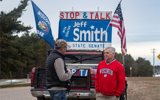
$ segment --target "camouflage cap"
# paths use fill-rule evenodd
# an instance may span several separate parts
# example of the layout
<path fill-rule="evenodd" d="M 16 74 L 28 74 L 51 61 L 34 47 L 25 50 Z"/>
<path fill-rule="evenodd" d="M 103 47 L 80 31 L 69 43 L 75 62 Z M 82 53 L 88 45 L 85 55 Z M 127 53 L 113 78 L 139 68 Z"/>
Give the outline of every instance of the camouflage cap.
<path fill-rule="evenodd" d="M 56 49 L 65 48 L 67 47 L 67 42 L 63 39 L 59 39 L 55 41 L 55 47 Z"/>

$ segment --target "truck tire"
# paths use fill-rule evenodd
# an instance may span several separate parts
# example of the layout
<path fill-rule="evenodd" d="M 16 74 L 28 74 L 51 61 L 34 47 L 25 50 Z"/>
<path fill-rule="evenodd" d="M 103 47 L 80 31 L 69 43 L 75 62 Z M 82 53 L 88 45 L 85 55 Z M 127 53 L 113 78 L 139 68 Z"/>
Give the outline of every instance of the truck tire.
<path fill-rule="evenodd" d="M 121 95 L 119 100 L 127 100 L 127 91 L 125 91 L 124 94 Z"/>
<path fill-rule="evenodd" d="M 124 93 L 121 95 L 119 100 L 127 100 L 127 86 L 128 88 L 127 79 L 126 81 L 126 85 Z"/>
<path fill-rule="evenodd" d="M 37 100 L 47 100 L 43 97 L 37 97 Z"/>

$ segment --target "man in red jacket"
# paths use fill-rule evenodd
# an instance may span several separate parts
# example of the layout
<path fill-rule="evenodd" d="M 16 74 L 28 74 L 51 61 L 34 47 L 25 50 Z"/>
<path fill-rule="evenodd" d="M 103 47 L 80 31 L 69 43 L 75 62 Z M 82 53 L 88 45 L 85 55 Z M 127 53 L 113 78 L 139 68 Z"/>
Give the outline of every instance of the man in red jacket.
<path fill-rule="evenodd" d="M 105 47 L 104 54 L 104 60 L 100 62 L 97 68 L 96 81 L 96 100 L 119 100 L 120 95 L 124 92 L 125 88 L 125 73 L 123 65 L 118 61 L 115 58 L 115 48 L 111 47 L 107 47 L 106 49 Z"/>

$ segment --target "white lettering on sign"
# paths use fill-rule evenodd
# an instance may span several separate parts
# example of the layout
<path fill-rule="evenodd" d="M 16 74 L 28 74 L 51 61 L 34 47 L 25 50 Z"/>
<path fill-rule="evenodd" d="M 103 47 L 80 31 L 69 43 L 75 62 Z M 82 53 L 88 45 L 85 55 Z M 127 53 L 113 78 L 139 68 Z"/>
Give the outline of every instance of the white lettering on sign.
<path fill-rule="evenodd" d="M 64 11 L 60 12 L 60 19 L 91 19 L 104 20 L 111 19 L 112 15 L 112 12 L 110 11 L 107 12 L 103 11 L 90 12 L 86 11 L 88 12 L 76 11 L 65 11 L 63 12 Z"/>
<path fill-rule="evenodd" d="M 37 30 L 37 32 L 42 38 L 44 36 L 44 32 Z"/>
<path fill-rule="evenodd" d="M 95 30 L 86 30 L 88 31 L 84 30 L 81 30 L 77 28 L 75 28 L 73 33 L 74 35 L 74 39 L 72 40 L 77 41 L 90 41 L 88 42 L 92 41 L 96 41 L 99 42 L 103 41 L 107 41 L 107 39 L 108 35 L 106 30 L 102 30 L 104 29 L 102 28 L 101 27 L 99 31 L 97 27 Z M 105 40 L 103 40 L 103 37 L 105 37 Z"/>
<path fill-rule="evenodd" d="M 50 23 L 48 19 L 43 13 L 39 11 L 38 14 L 44 21 L 45 19 L 45 23 L 46 21 L 49 25 Z"/>
<path fill-rule="evenodd" d="M 88 74 L 88 70 L 83 69 L 85 70 L 81 69 L 72 69 L 71 73 L 72 72 L 73 75 L 74 73 L 74 76 L 87 76 Z"/>
<path fill-rule="evenodd" d="M 76 22 L 76 20 L 73 27 L 75 27 L 73 31 L 73 36 L 74 34 L 73 40 L 76 41 L 90 41 L 88 42 L 95 41 L 99 42 L 103 41 L 107 41 L 108 36 L 107 31 L 102 28 L 99 29 L 94 27 L 93 25 L 89 27 L 91 28 L 88 30 L 80 30 L 81 27 L 87 27 L 87 21 Z M 103 36 L 105 39 L 106 40 L 103 40 Z"/>
<path fill-rule="evenodd" d="M 75 22 L 73 27 L 86 27 L 87 23 L 86 21 L 83 21 L 79 22 Z"/>

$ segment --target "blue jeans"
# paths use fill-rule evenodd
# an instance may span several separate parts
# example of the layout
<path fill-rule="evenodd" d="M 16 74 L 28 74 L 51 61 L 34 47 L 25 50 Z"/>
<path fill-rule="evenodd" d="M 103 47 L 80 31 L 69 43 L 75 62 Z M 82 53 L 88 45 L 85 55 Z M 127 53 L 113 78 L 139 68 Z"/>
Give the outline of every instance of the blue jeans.
<path fill-rule="evenodd" d="M 51 100 L 67 100 L 66 94 L 66 90 L 49 90 L 50 96 L 51 96 Z"/>

